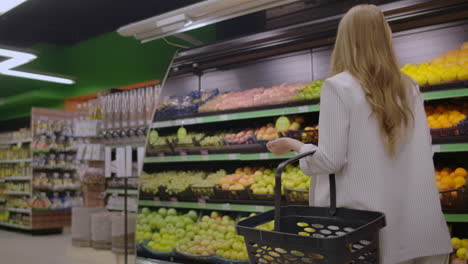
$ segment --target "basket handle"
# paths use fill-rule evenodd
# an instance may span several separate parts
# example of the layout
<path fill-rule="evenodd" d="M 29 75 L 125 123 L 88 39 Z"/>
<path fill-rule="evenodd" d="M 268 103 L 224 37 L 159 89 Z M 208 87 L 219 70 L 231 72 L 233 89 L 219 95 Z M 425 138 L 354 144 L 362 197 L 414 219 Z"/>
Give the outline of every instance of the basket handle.
<path fill-rule="evenodd" d="M 305 152 L 283 162 L 279 164 L 276 171 L 275 180 L 275 215 L 274 219 L 275 223 L 275 231 L 280 231 L 281 203 L 281 179 L 282 173 L 284 169 L 287 165 L 297 161 L 307 156 L 312 155 L 316 152 L 314 150 L 309 152 Z M 334 216 L 336 213 L 336 183 L 334 174 L 329 174 L 330 188 L 330 208 L 329 212 L 330 216 Z"/>

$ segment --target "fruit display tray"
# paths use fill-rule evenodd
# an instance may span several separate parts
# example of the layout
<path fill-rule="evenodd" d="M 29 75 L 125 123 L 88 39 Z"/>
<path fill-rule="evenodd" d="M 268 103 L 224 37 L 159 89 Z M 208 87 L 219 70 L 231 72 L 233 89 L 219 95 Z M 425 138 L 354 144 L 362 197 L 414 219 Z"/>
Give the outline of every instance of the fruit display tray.
<path fill-rule="evenodd" d="M 213 259 L 213 255 L 196 255 L 183 252 L 179 251 L 176 248 L 174 251 L 174 256 L 177 258 L 187 260 L 191 262 L 189 263 L 198 263 L 209 264 L 214 263 Z"/>
<path fill-rule="evenodd" d="M 284 188 L 284 195 L 288 204 L 291 202 L 308 203 L 309 199 L 309 191 L 307 190 L 299 190 Z"/>
<path fill-rule="evenodd" d="M 458 188 L 460 189 L 449 190 L 440 192 L 440 197 L 442 208 L 443 211 L 447 213 L 464 213 L 468 212 L 468 191 L 464 188 Z"/>
<path fill-rule="evenodd" d="M 420 86 L 420 91 L 422 92 L 437 91 L 450 89 L 454 89 L 467 88 L 468 86 L 468 81 L 455 81 L 457 82 L 443 83 L 435 85 L 429 85 L 421 87 Z"/>
<path fill-rule="evenodd" d="M 253 192 L 249 187 L 248 192 L 249 198 L 252 200 L 266 200 L 273 201 L 274 199 L 274 194 L 257 194 L 253 193 Z"/>
<path fill-rule="evenodd" d="M 241 190 L 224 190 L 219 187 L 220 186 L 215 186 L 214 188 L 215 198 L 219 199 L 238 200 L 248 200 L 249 198 L 248 190 L 247 189 Z"/>
<path fill-rule="evenodd" d="M 280 104 L 264 105 L 260 106 L 229 110 L 225 111 L 213 112 L 199 113 L 190 115 L 180 116 L 176 116 L 164 118 L 159 118 L 155 117 L 152 122 L 157 122 L 174 120 L 184 118 L 189 118 L 202 117 L 214 115 L 218 115 L 234 113 L 254 111 L 274 109 L 275 108 L 281 108 L 299 106 L 305 106 L 318 104 L 320 100 L 318 99 L 311 99 L 313 100 L 308 100 L 296 101 Z"/>

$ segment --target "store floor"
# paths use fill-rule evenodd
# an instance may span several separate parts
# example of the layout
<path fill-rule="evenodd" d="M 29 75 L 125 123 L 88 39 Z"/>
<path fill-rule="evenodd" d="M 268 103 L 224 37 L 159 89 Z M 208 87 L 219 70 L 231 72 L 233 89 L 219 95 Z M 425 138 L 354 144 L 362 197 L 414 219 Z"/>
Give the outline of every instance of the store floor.
<path fill-rule="evenodd" d="M 91 248 L 85 248 L 75 247 L 71 245 L 71 236 L 69 230 L 65 230 L 62 234 L 41 236 L 35 236 L 25 233 L 21 233 L 0 229 L 0 255 L 1 263 L 18 264 L 34 263 L 35 264 L 124 264 L 124 257 L 115 254 L 110 251 L 102 250 L 95 250 Z M 129 256 L 129 264 L 135 263 L 134 256 Z"/>

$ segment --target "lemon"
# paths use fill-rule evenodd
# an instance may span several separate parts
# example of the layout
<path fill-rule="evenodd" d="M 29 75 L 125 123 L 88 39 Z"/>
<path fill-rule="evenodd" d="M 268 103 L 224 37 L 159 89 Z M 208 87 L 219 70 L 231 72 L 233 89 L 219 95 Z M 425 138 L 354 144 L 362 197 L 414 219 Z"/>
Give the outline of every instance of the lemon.
<path fill-rule="evenodd" d="M 466 248 L 459 248 L 456 252 L 457 257 L 461 258 L 465 258 L 465 256 L 467 253 L 467 252 Z"/>
<path fill-rule="evenodd" d="M 456 237 L 453 237 L 451 240 L 452 247 L 455 249 L 458 249 L 462 247 L 462 240 Z"/>
<path fill-rule="evenodd" d="M 303 222 L 299 222 L 298 221 L 297 226 L 302 227 L 307 227 L 310 225 L 307 223 Z"/>
<path fill-rule="evenodd" d="M 462 239 L 462 247 L 467 248 L 468 246 L 468 239 Z"/>
<path fill-rule="evenodd" d="M 310 234 L 306 232 L 299 232 L 298 235 L 303 236 L 310 236 Z"/>

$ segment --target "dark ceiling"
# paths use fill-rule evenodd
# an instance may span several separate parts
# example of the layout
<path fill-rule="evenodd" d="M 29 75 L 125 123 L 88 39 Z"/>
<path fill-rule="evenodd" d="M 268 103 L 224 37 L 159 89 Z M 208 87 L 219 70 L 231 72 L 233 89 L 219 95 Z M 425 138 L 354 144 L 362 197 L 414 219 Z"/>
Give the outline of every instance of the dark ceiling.
<path fill-rule="evenodd" d="M 70 45 L 104 33 L 114 31 L 121 26 L 188 5 L 200 2 L 200 0 L 29 0 L 0 17 L 0 44 L 5 45 L 27 47 L 41 42 L 60 45 Z"/>

